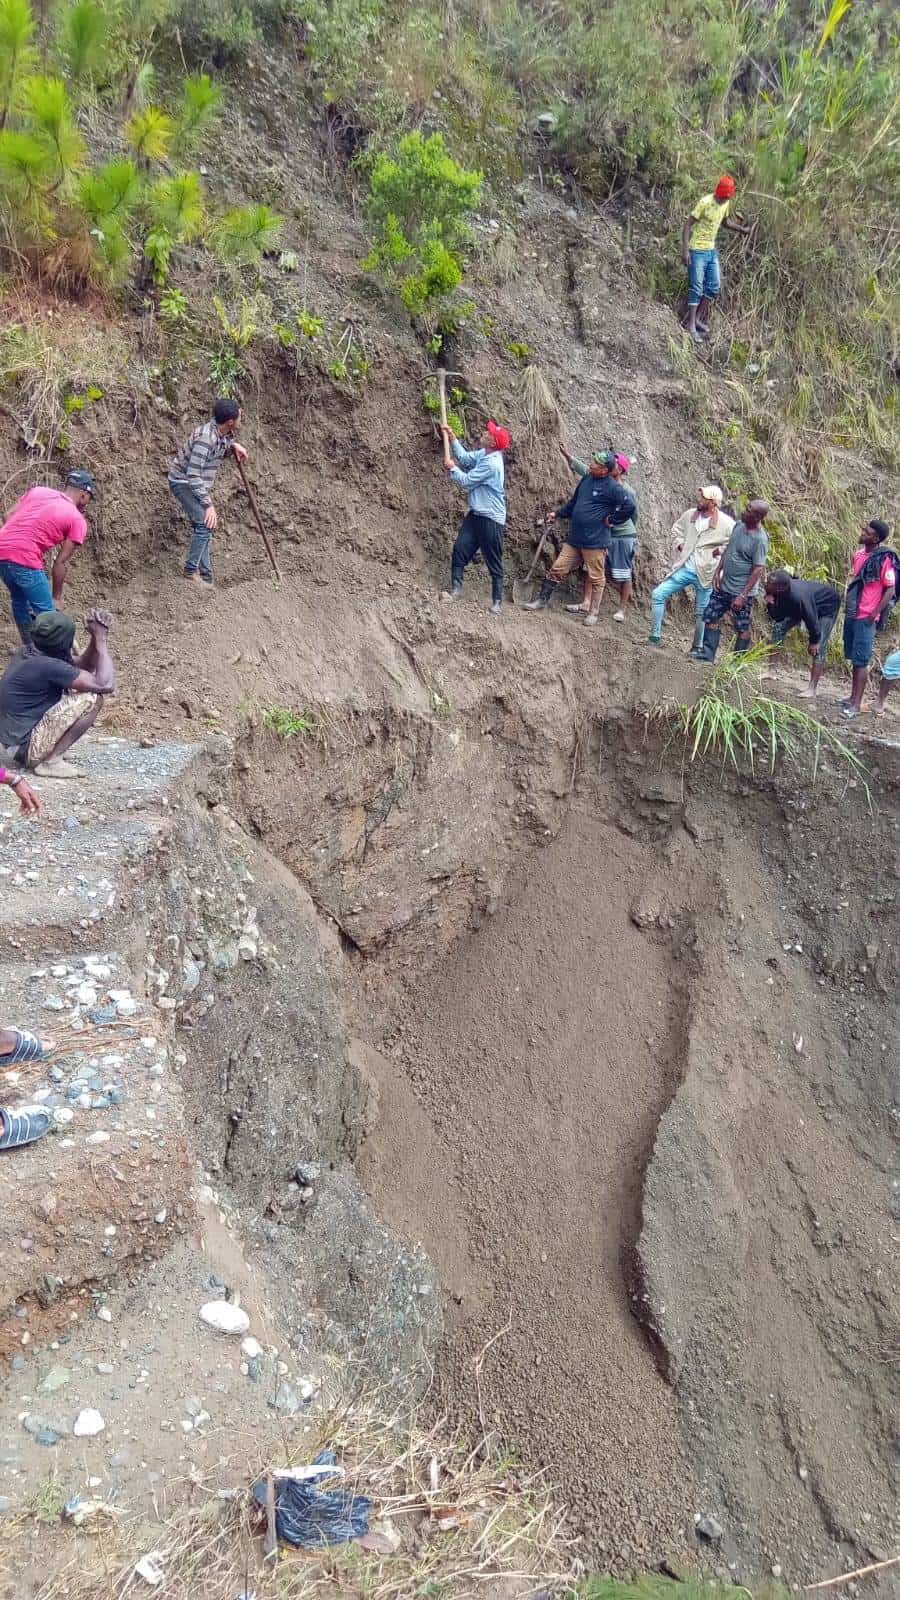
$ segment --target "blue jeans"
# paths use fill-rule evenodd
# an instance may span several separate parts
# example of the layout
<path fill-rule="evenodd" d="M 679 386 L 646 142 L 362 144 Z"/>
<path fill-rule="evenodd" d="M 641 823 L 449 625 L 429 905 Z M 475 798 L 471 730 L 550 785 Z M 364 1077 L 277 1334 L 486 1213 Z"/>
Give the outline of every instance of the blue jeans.
<path fill-rule="evenodd" d="M 844 658 L 855 668 L 866 668 L 870 665 L 874 649 L 876 634 L 876 619 L 862 620 L 850 618 L 845 617 L 843 631 Z"/>
<path fill-rule="evenodd" d="M 715 299 L 719 294 L 721 283 L 719 260 L 717 249 L 689 251 L 689 294 L 688 303 L 690 307 L 698 306 L 702 298 Z"/>
<path fill-rule="evenodd" d="M 31 621 L 41 613 L 56 610 L 51 587 L 44 569 L 26 567 L 12 561 L 0 560 L 0 577 L 10 592 L 12 614 L 23 641 L 28 643 Z"/>
<path fill-rule="evenodd" d="M 653 589 L 651 595 L 652 611 L 651 633 L 655 638 L 660 635 L 667 602 L 676 594 L 690 588 L 694 588 L 697 620 L 701 618 L 711 596 L 711 587 L 705 587 L 701 584 L 697 573 L 686 566 L 682 566 Z"/>
<path fill-rule="evenodd" d="M 188 484 L 175 481 L 169 478 L 169 488 L 187 516 L 192 526 L 192 535 L 184 570 L 186 574 L 197 572 L 208 581 L 212 581 L 212 571 L 209 556 L 212 532 L 204 523 L 206 508 Z"/>

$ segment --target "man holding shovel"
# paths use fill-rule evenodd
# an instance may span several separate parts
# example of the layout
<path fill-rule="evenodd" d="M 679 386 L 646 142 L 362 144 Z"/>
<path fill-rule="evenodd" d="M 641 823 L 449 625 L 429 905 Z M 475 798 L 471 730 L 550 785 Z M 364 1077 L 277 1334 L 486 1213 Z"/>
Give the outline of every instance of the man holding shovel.
<path fill-rule="evenodd" d="M 234 399 L 220 398 L 215 401 L 211 420 L 194 430 L 171 464 L 168 477 L 168 486 L 191 522 L 192 537 L 184 569 L 184 577 L 194 583 L 212 585 L 214 580 L 209 557 L 212 535 L 217 526 L 217 514 L 211 498 L 219 466 L 226 455 L 232 454 L 241 466 L 248 453 L 234 438 L 242 419 L 241 406 Z"/>
<path fill-rule="evenodd" d="M 500 615 L 503 598 L 503 542 L 507 511 L 506 506 L 504 454 L 511 444 L 508 429 L 488 420 L 478 449 L 471 451 L 463 449 L 449 424 L 441 423 L 445 449 L 444 467 L 453 482 L 468 493 L 468 509 L 454 544 L 451 559 L 451 587 L 442 598 L 456 601 L 462 592 L 465 568 L 480 550 L 491 577 L 492 599 L 490 610 L 493 615 Z"/>

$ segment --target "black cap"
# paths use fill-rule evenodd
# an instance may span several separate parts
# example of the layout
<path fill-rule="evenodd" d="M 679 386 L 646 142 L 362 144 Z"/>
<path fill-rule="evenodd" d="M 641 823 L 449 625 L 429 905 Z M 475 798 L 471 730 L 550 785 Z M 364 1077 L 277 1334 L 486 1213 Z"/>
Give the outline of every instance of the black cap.
<path fill-rule="evenodd" d="M 80 489 L 89 493 L 93 496 L 96 492 L 95 482 L 90 473 L 81 469 L 76 469 L 67 474 L 65 481 L 66 485 Z"/>

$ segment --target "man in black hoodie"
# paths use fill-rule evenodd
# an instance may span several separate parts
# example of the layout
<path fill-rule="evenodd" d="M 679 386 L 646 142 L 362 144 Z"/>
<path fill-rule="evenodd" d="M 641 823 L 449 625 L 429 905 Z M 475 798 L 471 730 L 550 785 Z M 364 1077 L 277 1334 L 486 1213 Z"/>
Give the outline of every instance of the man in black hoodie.
<path fill-rule="evenodd" d="M 599 610 L 606 581 L 605 558 L 616 529 L 636 520 L 636 506 L 633 496 L 612 474 L 616 466 L 616 455 L 610 451 L 596 451 L 571 500 L 547 516 L 549 521 L 566 520 L 570 522 L 569 537 L 546 576 L 535 599 L 527 604 L 526 609 L 544 609 L 560 582 L 583 564 L 592 585 L 591 606 L 584 619 L 585 625 L 596 626 L 599 619 Z"/>
<path fill-rule="evenodd" d="M 785 570 L 777 569 L 766 578 L 764 586 L 766 604 L 772 624 L 772 643 L 778 649 L 791 629 L 801 624 L 805 626 L 808 638 L 808 650 L 811 660 L 811 671 L 809 685 L 798 693 L 801 698 L 814 699 L 824 672 L 828 643 L 840 608 L 841 598 L 839 591 L 828 584 L 794 578 Z"/>

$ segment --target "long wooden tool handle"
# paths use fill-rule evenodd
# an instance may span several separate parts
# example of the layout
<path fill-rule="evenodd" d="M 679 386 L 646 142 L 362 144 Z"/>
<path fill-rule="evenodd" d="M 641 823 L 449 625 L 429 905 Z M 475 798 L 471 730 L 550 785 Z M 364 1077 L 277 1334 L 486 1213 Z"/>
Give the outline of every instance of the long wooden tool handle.
<path fill-rule="evenodd" d="M 269 559 L 276 577 L 280 582 L 282 576 L 279 569 L 273 545 L 263 523 L 255 496 L 247 477 L 243 462 L 237 455 L 235 458 L 240 476 L 249 501 L 252 513 Z"/>
<path fill-rule="evenodd" d="M 548 538 L 549 531 L 546 527 L 542 534 L 536 551 L 535 556 L 524 581 L 527 584 L 531 579 L 533 575 Z"/>
<path fill-rule="evenodd" d="M 440 408 L 440 414 L 442 429 L 448 426 L 446 396 L 446 372 L 442 367 L 438 372 L 438 384 Z M 452 465 L 452 455 L 447 432 L 442 432 L 442 436 L 445 466 Z"/>

